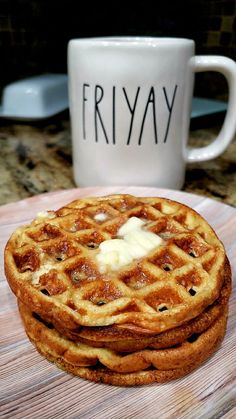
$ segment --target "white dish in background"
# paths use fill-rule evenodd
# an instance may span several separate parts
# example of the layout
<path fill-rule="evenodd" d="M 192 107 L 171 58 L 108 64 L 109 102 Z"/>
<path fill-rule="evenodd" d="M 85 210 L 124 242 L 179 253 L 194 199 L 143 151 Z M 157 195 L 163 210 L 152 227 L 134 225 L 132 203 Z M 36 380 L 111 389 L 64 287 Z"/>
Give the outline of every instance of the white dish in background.
<path fill-rule="evenodd" d="M 29 78 L 14 82 L 8 85 L 3 89 L 2 98 L 2 105 L 0 108 L 0 117 L 12 119 L 33 120 L 48 118 L 59 113 L 68 108 L 68 79 L 66 74 L 46 74 Z"/>

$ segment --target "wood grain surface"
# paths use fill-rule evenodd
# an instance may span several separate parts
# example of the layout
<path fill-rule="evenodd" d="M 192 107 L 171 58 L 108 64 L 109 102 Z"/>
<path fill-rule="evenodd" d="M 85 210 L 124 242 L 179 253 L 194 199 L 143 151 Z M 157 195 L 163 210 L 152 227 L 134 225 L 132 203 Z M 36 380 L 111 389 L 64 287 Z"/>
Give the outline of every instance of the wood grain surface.
<path fill-rule="evenodd" d="M 49 193 L 0 207 L 0 402 L 0 416 L 4 418 L 53 418 L 106 419 L 173 418 L 214 419 L 223 417 L 229 419 L 236 418 L 236 290 L 235 282 L 236 268 L 236 209 L 207 198 L 176 191 L 152 188 L 124 187 L 105 187 L 77 189 Z M 197 370 L 185 378 L 166 384 L 153 384 L 148 386 L 124 388 L 92 383 L 70 375 L 62 371 L 39 355 L 26 337 L 18 314 L 15 297 L 9 288 L 4 275 L 3 254 L 4 247 L 10 235 L 18 226 L 30 222 L 39 210 L 55 209 L 72 200 L 85 196 L 106 195 L 110 193 L 129 193 L 139 196 L 164 196 L 184 203 L 194 208 L 211 224 L 225 245 L 233 270 L 234 284 L 230 304 L 230 311 L 226 337 L 219 350 Z"/>

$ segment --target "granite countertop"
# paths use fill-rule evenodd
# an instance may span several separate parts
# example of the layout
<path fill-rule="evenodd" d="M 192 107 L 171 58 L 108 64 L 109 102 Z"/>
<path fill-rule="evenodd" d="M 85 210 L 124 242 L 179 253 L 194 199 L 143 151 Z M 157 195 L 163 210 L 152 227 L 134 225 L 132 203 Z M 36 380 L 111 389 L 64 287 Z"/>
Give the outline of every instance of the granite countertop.
<path fill-rule="evenodd" d="M 35 123 L 14 122 L 2 120 L 0 124 L 0 205 L 20 200 L 24 198 L 46 192 L 76 187 L 73 179 L 70 125 L 68 115 L 62 115 L 51 120 Z M 228 148 L 219 158 L 206 162 L 187 165 L 186 179 L 183 190 L 189 192 L 206 196 L 236 207 L 236 137 Z M 214 139 L 219 130 L 219 126 L 215 124 L 208 128 L 190 130 L 189 145 L 200 147 L 206 145 Z"/>

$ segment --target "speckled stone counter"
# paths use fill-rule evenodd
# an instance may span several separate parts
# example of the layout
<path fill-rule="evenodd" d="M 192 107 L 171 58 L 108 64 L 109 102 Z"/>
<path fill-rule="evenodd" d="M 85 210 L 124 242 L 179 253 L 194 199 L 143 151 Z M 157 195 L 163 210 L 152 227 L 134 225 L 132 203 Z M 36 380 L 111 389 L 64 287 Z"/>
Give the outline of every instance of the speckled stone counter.
<path fill-rule="evenodd" d="M 0 205 L 20 200 L 30 196 L 50 191 L 73 188 L 75 184 L 73 179 L 70 125 L 68 115 L 63 115 L 51 120 L 38 123 L 20 123 L 1 120 L 0 126 Z M 187 165 L 186 179 L 183 190 L 189 192 L 206 196 L 236 207 L 236 137 L 224 154 L 218 158 L 207 162 Z M 202 129 L 197 129 L 190 131 L 189 144 L 195 147 L 204 146 L 213 140 L 219 130 L 218 125 Z"/>

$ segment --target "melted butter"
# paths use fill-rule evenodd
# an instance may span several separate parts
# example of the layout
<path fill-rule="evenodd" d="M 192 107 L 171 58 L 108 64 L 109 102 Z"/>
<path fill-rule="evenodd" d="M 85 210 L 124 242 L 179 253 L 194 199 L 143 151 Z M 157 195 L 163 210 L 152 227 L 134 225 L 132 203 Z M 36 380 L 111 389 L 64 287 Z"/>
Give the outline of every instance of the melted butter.
<path fill-rule="evenodd" d="M 145 222 L 137 217 L 131 217 L 125 224 L 120 227 L 117 234 L 119 238 L 107 240 L 103 242 L 99 245 L 99 252 L 96 257 L 99 267 L 101 273 L 105 273 L 109 270 L 117 270 L 130 263 L 135 259 L 146 256 L 153 249 L 162 244 L 163 240 L 157 235 L 149 231 L 143 229 Z"/>
<path fill-rule="evenodd" d="M 44 219 L 49 218 L 55 218 L 55 213 L 52 211 L 48 212 L 50 211 L 40 211 L 39 213 L 38 211 L 36 218 L 38 219 L 43 218 L 41 219 L 46 218 Z"/>
<path fill-rule="evenodd" d="M 32 278 L 32 284 L 35 285 L 39 284 L 39 280 L 41 276 L 49 272 L 49 271 L 55 267 L 52 265 L 53 264 L 47 263 L 39 269 L 33 273 Z"/>
<path fill-rule="evenodd" d="M 97 221 L 101 221 L 101 222 L 106 220 L 108 218 L 107 214 L 103 213 L 97 213 L 94 217 L 95 220 Z"/>

